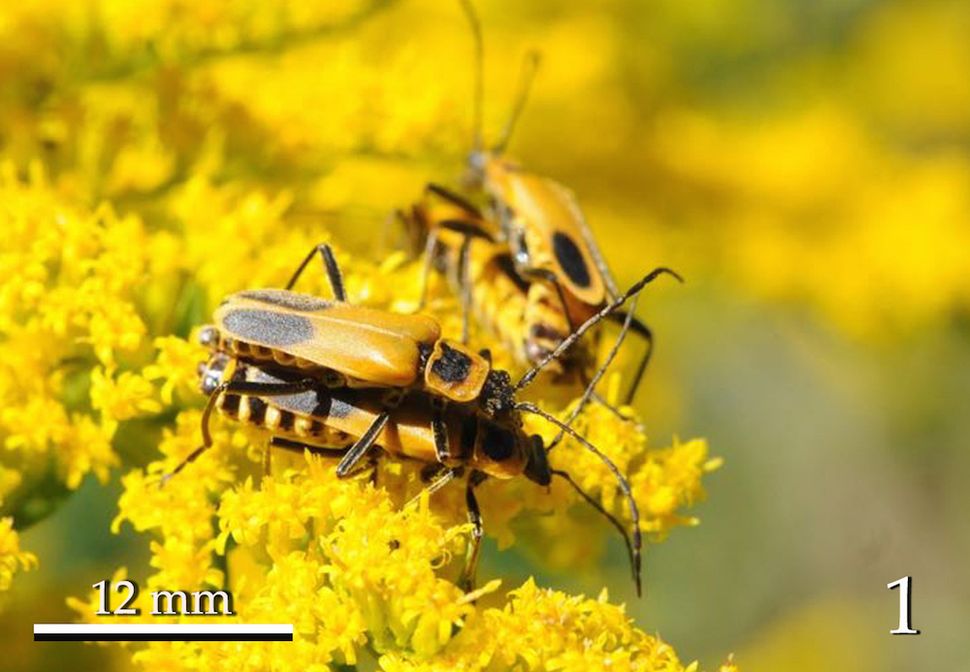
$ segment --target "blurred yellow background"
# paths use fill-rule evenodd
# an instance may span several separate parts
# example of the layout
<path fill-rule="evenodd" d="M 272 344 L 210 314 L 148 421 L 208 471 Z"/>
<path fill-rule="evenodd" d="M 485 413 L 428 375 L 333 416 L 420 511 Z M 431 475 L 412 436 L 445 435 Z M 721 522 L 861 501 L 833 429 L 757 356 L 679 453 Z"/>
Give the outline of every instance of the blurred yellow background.
<path fill-rule="evenodd" d="M 485 37 L 485 135 L 496 138 L 510 107 L 522 59 L 531 48 L 542 52 L 542 67 L 509 149 L 514 157 L 574 188 L 621 286 L 659 263 L 679 270 L 688 283 L 648 289 L 639 310 L 657 334 L 657 352 L 638 400 L 653 442 L 664 444 L 675 434 L 706 437 L 726 466 L 707 480 L 709 500 L 696 511 L 703 523 L 648 549 L 646 599 L 631 599 L 617 548 L 607 582 L 646 631 L 658 631 L 684 656 L 712 669 L 732 649 L 744 670 L 896 671 L 967 666 L 964 627 L 970 624 L 970 572 L 966 570 L 970 413 L 970 3 L 953 1 L 761 0 L 530 2 L 483 0 L 478 4 Z M 162 227 L 172 215 L 164 199 L 192 180 L 208 180 L 226 192 L 257 188 L 286 202 L 285 224 L 327 223 L 357 253 L 377 260 L 396 244 L 388 213 L 415 198 L 425 181 L 456 182 L 470 141 L 473 64 L 469 31 L 457 3 L 413 0 L 331 3 L 90 1 L 9 3 L 0 13 L 0 157 L 20 169 L 39 162 L 57 191 L 92 206 L 104 201 Z M 42 570 L 18 577 L 0 617 L 4 645 L 20 669 L 54 669 L 67 650 L 22 643 L 30 622 L 71 618 L 63 603 L 119 564 L 144 565 L 128 533 L 109 534 L 119 491 L 90 479 L 50 517 L 21 534 L 21 543 L 42 557 Z M 899 598 L 885 584 L 912 574 L 914 637 L 893 637 Z M 486 559 L 496 571 L 521 578 L 542 570 L 491 546 Z M 81 646 L 68 649 L 75 663 L 128 665 L 124 653 Z M 574 590 L 597 594 L 604 577 L 585 571 L 554 578 Z M 219 235 L 247 235 L 244 218 Z"/>

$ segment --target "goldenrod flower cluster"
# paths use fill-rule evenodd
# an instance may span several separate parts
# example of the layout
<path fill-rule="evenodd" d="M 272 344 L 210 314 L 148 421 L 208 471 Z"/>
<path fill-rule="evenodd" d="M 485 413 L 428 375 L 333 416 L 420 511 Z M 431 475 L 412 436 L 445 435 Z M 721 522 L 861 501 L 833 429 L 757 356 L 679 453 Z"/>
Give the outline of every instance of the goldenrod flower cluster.
<path fill-rule="evenodd" d="M 71 491 L 90 473 L 103 482 L 119 474 L 124 488 L 114 526 L 132 525 L 151 551 L 151 576 L 140 577 L 142 614 L 151 589 L 231 588 L 241 622 L 293 622 L 295 642 L 262 644 L 168 643 L 133 648 L 133 659 L 146 669 L 310 669 L 371 664 L 384 669 L 582 669 L 695 670 L 658 637 L 644 633 L 604 593 L 592 600 L 535 585 L 505 586 L 498 577 L 480 576 L 480 589 L 465 594 L 456 584 L 469 533 L 461 487 L 423 496 L 419 465 L 383 460 L 374 481 L 336 479 L 333 460 L 311 455 L 274 454 L 270 474 L 261 468 L 267 437 L 256 430 L 214 418 L 214 447 L 161 488 L 159 481 L 199 445 L 201 405 L 195 366 L 206 357 L 192 335 L 224 295 L 243 288 L 280 286 L 312 245 L 334 238 L 352 302 L 395 309 L 414 306 L 421 265 L 403 253 L 351 254 L 353 229 L 365 221 L 371 238 L 383 229 L 384 215 L 418 197 L 428 163 L 457 154 L 460 135 L 440 131 L 465 125 L 467 107 L 447 92 L 464 90 L 467 74 L 415 49 L 384 49 L 390 26 L 405 25 L 438 50 L 457 51 L 467 39 L 433 28 L 444 8 L 427 0 L 402 10 L 385 2 L 157 2 L 150 9 L 112 0 L 93 0 L 73 8 L 40 1 L 0 11 L 0 69 L 12 79 L 1 95 L 0 248 L 0 440 L 3 446 L 0 494 L 14 518 L 0 518 L 0 590 L 37 559 L 20 549 L 12 521 L 26 515 L 17 503 L 51 479 Z M 610 456 L 629 477 L 648 538 L 658 542 L 673 528 L 698 522 L 687 510 L 703 497 L 702 476 L 720 466 L 700 438 L 658 449 L 648 446 L 643 429 L 593 404 L 580 413 L 575 427 Z M 611 528 L 561 481 L 546 490 L 521 479 L 479 487 L 486 532 L 504 546 L 533 543 L 533 554 L 555 567 L 596 560 Z M 568 438 L 550 454 L 554 466 L 568 471 L 606 509 L 629 525 L 629 513 L 604 465 Z M 436 280 L 429 309 L 452 335 L 460 328 L 455 298 Z M 301 281 L 301 291 L 327 295 L 323 275 L 310 272 Z M 71 599 L 80 619 L 94 619 L 94 602 Z M 494 66 L 513 72 L 516 55 L 499 55 Z M 529 430 L 551 437 L 556 431 L 532 419 Z M 489 334 L 474 332 L 475 345 L 491 345 Z M 572 407 L 547 407 L 565 419 Z"/>

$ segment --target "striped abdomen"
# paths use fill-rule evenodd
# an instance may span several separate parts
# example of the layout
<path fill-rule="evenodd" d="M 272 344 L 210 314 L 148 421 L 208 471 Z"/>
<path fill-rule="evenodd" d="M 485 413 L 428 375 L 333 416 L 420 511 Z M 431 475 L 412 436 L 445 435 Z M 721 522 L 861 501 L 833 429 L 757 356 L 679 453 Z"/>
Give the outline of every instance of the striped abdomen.
<path fill-rule="evenodd" d="M 330 427 L 319 419 L 279 407 L 272 398 L 263 398 L 253 395 L 222 392 L 216 402 L 216 409 L 223 414 L 240 422 L 268 430 L 275 435 L 302 443 L 323 448 L 341 449 L 351 445 L 355 438 L 343 431 Z M 299 394 L 314 394 L 313 391 Z"/>
<path fill-rule="evenodd" d="M 479 324 L 502 342 L 506 350 L 513 354 L 515 361 L 523 365 L 529 364 L 526 347 L 528 342 L 526 317 L 528 284 L 524 282 L 515 274 L 510 257 L 506 254 L 490 254 L 483 260 L 472 254 L 470 279 L 472 286 L 472 313 Z"/>

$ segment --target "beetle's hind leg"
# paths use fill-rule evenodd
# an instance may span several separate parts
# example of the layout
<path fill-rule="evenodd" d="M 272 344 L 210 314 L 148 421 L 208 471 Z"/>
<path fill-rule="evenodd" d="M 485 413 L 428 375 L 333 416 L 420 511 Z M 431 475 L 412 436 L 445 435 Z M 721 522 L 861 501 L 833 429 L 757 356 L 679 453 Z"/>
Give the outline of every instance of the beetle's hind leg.
<path fill-rule="evenodd" d="M 319 253 L 322 259 L 325 272 L 329 281 L 334 298 L 342 302 L 346 301 L 346 296 L 342 273 L 329 244 L 317 244 L 303 260 L 285 287 L 289 292 L 296 283 L 314 256 Z"/>
<path fill-rule="evenodd" d="M 382 412 L 364 433 L 348 450 L 336 468 L 336 474 L 338 478 L 346 478 L 353 474 L 361 461 L 372 447 L 387 423 L 389 416 L 389 412 Z"/>
<path fill-rule="evenodd" d="M 431 272 L 436 257 L 439 252 L 439 235 L 440 229 L 436 226 L 428 234 L 423 255 L 423 261 L 420 280 L 419 297 L 415 312 L 419 312 L 424 309 L 426 304 Z"/>
<path fill-rule="evenodd" d="M 474 489 L 488 477 L 481 472 L 473 471 L 469 476 L 466 488 L 466 501 L 469 521 L 472 525 L 472 533 L 469 543 L 464 567 L 457 585 L 465 592 L 471 592 L 475 587 L 477 569 L 484 532 L 481 513 Z"/>
<path fill-rule="evenodd" d="M 209 429 L 211 414 L 220 396 L 224 394 L 233 394 L 263 396 L 279 396 L 299 393 L 313 389 L 318 385 L 314 379 L 303 379 L 298 381 L 279 383 L 264 383 L 232 380 L 223 382 L 215 388 L 209 397 L 201 418 L 201 431 L 203 439 L 203 444 L 191 453 L 171 472 L 161 478 L 162 487 L 173 477 L 198 458 L 214 444 Z"/>
<path fill-rule="evenodd" d="M 467 235 L 462 241 L 460 249 L 457 273 L 460 290 L 462 309 L 462 332 L 461 343 L 467 345 L 470 337 L 470 324 L 472 304 L 472 289 L 470 263 L 470 257 L 472 237 Z"/>
<path fill-rule="evenodd" d="M 628 312 L 621 309 L 609 315 L 607 319 L 623 324 L 629 323 L 629 328 L 643 339 L 646 344 L 646 349 L 641 357 L 631 383 L 624 398 L 623 405 L 629 405 L 635 396 L 653 353 L 654 342 L 652 330 L 635 316 L 631 317 Z"/>
<path fill-rule="evenodd" d="M 462 196 L 451 189 L 435 183 L 428 183 L 425 187 L 425 193 L 434 195 L 449 203 L 458 207 L 474 218 L 481 218 L 482 214 L 478 207 L 473 204 Z"/>
<path fill-rule="evenodd" d="M 580 367 L 579 374 L 585 389 L 579 402 L 572 411 L 565 422 L 566 426 L 571 426 L 590 400 L 595 400 L 613 413 L 616 417 L 625 422 L 631 422 L 630 418 L 626 417 L 622 412 L 596 393 L 595 388 L 613 362 L 635 318 L 632 312 L 635 308 L 636 296 L 631 311 L 625 314 L 621 330 L 614 342 L 606 358 L 600 365 L 591 378 L 587 376 L 585 370 Z M 560 443 L 564 437 L 565 429 L 561 429 L 557 435 L 549 445 L 548 449 L 550 450 Z"/>

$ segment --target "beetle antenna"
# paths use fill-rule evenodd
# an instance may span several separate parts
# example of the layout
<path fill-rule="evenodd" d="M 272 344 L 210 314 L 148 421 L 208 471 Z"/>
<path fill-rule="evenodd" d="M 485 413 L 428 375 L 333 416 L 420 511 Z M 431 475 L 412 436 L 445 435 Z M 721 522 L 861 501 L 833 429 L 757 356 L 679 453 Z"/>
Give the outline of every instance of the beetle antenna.
<path fill-rule="evenodd" d="M 639 521 L 639 510 L 633 497 L 629 482 L 612 460 L 584 437 L 554 416 L 544 411 L 530 402 L 520 402 L 515 405 L 516 410 L 522 411 L 538 415 L 567 433 L 578 441 L 588 450 L 598 457 L 612 472 L 629 505 L 633 529 L 633 537 L 631 557 L 632 570 L 638 597 L 641 596 L 641 560 L 642 538 Z"/>
<path fill-rule="evenodd" d="M 564 423 L 570 427 L 591 399 L 595 391 L 595 388 L 606 372 L 616 357 L 623 342 L 631 326 L 638 297 L 634 296 L 631 301 L 631 306 L 623 323 L 619 334 L 615 340 L 606 358 L 589 381 L 584 390 L 579 402 L 575 406 Z M 565 434 L 564 430 L 560 430 L 549 446 L 550 450 L 560 442 Z"/>
<path fill-rule="evenodd" d="M 506 148 L 516 125 L 524 109 L 526 103 L 541 61 L 541 54 L 535 50 L 530 50 L 526 55 L 521 71 L 519 85 L 510 115 L 497 143 L 493 146 L 492 151 L 496 154 L 502 154 Z"/>
<path fill-rule="evenodd" d="M 473 117 L 472 150 L 474 154 L 482 151 L 483 147 L 482 131 L 483 125 L 484 81 L 484 52 L 483 39 L 480 21 L 471 0 L 459 0 L 468 21 L 473 36 L 475 67 L 473 98 Z"/>
<path fill-rule="evenodd" d="M 609 520 L 612 525 L 618 530 L 624 540 L 632 567 L 635 566 L 634 550 L 627 531 L 619 520 L 605 509 L 602 505 L 580 487 L 571 476 L 568 472 L 557 470 L 552 470 L 549 472 L 566 480 L 578 494 L 592 507 Z M 640 596 L 639 581 L 638 583 L 638 596 Z M 638 579 L 635 574 L 635 581 Z"/>
<path fill-rule="evenodd" d="M 633 285 L 623 294 L 605 306 L 582 324 L 550 353 L 523 375 L 515 386 L 515 390 L 519 391 L 531 383 L 535 378 L 550 362 L 559 358 L 562 354 L 576 343 L 584 334 L 612 313 L 619 309 L 625 302 L 642 291 L 645 286 L 661 275 L 667 274 L 684 283 L 683 278 L 676 272 L 666 267 L 659 267 L 654 269 Z"/>

